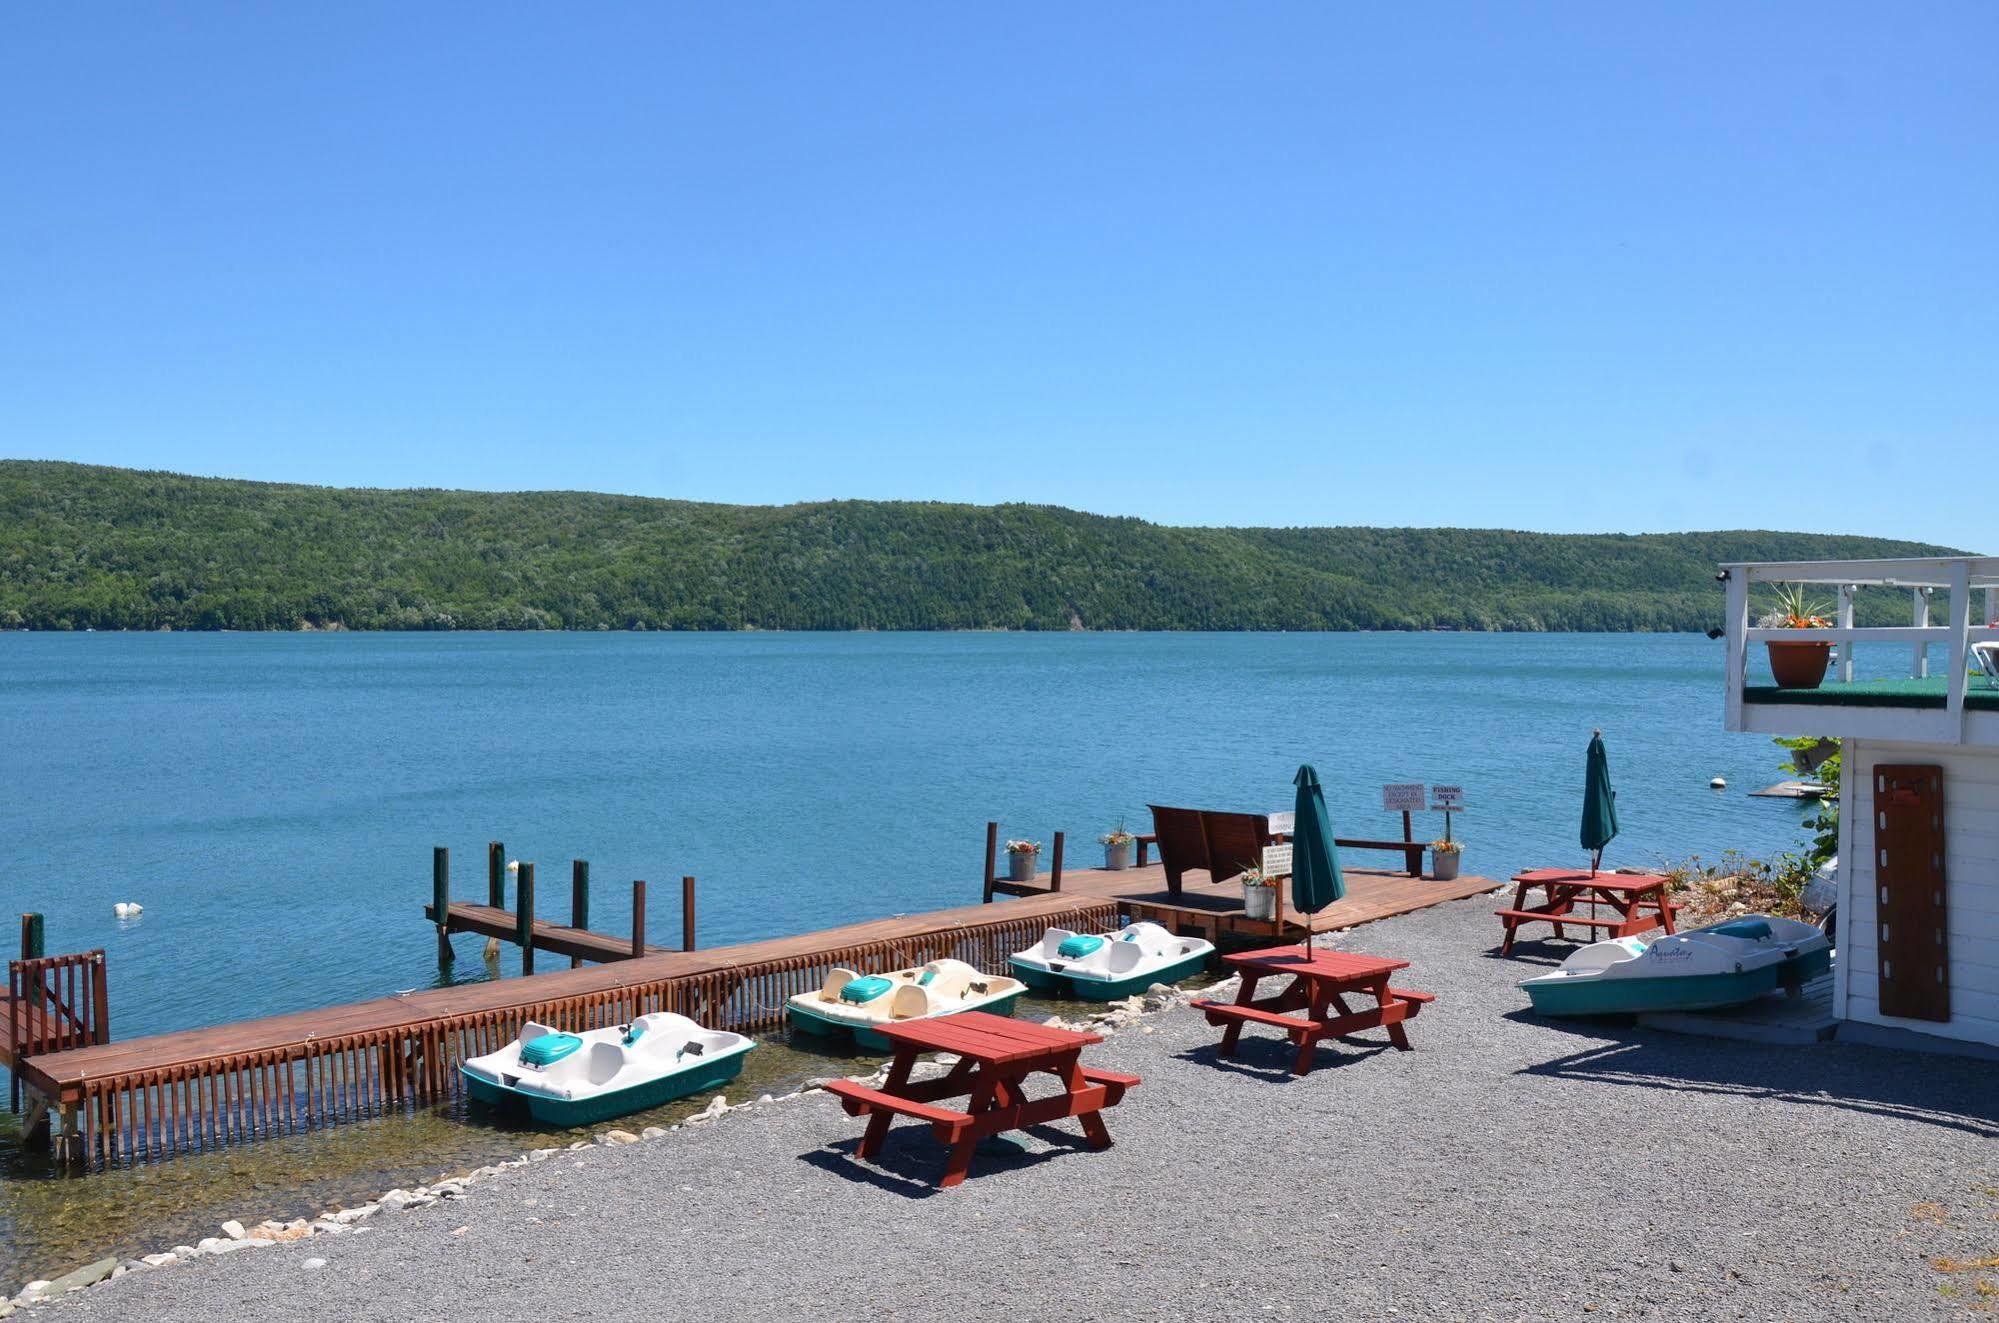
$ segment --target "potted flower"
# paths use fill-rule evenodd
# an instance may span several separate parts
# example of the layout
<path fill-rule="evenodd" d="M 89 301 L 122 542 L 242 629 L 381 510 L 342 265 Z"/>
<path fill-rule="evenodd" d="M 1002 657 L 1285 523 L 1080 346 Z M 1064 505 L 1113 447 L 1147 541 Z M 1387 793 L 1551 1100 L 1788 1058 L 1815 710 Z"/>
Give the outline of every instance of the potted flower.
<path fill-rule="evenodd" d="M 1131 867 L 1133 849 L 1136 837 L 1125 829 L 1122 819 L 1116 828 L 1102 835 L 1099 839 L 1105 850 L 1105 870 L 1123 870 Z"/>
<path fill-rule="evenodd" d="M 1459 873 L 1462 844 L 1448 838 L 1431 841 L 1433 880 L 1446 881 L 1455 879 Z"/>
<path fill-rule="evenodd" d="M 1266 875 L 1261 867 L 1253 866 L 1240 875 L 1242 885 L 1245 916 L 1250 920 L 1273 921 L 1276 916 L 1276 906 L 1278 878 Z"/>
<path fill-rule="evenodd" d="M 1031 881 L 1035 875 L 1037 858 L 1041 847 L 1039 842 L 1011 838 L 1005 845 L 1009 866 L 1009 880 L 1017 882 Z"/>
<path fill-rule="evenodd" d="M 1772 677 L 1781 689 L 1816 689 L 1821 685 L 1830 660 L 1832 644 L 1828 642 L 1792 642 L 1766 641 Z M 1777 585 L 1775 605 L 1758 619 L 1758 627 L 1769 629 L 1825 629 L 1831 624 L 1825 613 L 1829 608 L 1825 603 L 1812 601 L 1806 597 L 1806 586 L 1800 582 Z"/>

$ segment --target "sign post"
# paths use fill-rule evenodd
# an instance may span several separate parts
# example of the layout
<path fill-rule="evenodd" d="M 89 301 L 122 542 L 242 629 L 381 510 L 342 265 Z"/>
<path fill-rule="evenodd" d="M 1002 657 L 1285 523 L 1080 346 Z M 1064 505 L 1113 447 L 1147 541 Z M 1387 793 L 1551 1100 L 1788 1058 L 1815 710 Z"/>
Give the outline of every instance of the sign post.
<path fill-rule="evenodd" d="M 1413 841 L 1411 813 L 1425 808 L 1425 785 L 1421 783 L 1391 783 L 1383 786 L 1383 806 L 1386 811 L 1401 812 L 1405 843 Z"/>
<path fill-rule="evenodd" d="M 1463 810 L 1463 792 L 1461 786 L 1436 785 L 1431 788 L 1432 803 L 1430 808 L 1445 814 L 1445 828 L 1444 839 L 1447 843 L 1452 840 L 1451 814 Z"/>

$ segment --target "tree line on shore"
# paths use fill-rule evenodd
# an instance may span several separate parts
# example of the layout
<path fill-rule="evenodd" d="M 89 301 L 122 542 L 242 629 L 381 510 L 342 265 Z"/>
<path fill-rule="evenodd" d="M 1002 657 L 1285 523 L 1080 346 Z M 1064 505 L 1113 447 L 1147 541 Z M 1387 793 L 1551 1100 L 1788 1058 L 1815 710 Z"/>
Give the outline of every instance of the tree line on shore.
<path fill-rule="evenodd" d="M 1480 630 L 1687 631 L 1721 623 L 1717 562 L 1942 554 L 1946 548 L 1856 536 L 1749 531 L 1619 535 L 1530 533 L 1495 529 L 1303 528 L 1180 528 L 1047 506 L 845 501 L 779 506 L 737 506 L 587 493 L 340 489 L 239 481 L 40 461 L 0 461 L 0 627 L 39 629 L 797 629 Z M 1907 603 L 1866 600 L 1862 622 L 1907 623 Z"/>

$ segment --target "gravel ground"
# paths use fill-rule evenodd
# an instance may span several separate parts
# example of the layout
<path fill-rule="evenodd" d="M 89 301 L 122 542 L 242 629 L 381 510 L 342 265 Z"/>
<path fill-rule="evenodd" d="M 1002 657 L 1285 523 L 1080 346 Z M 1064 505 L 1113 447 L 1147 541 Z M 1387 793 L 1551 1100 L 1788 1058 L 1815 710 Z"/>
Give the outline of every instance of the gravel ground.
<path fill-rule="evenodd" d="M 824 1093 L 750 1109 L 649 1142 L 571 1153 L 473 1185 L 466 1200 L 372 1218 L 366 1231 L 135 1272 L 24 1315 L 85 1319 L 419 1320 L 520 1314 L 555 1319 L 1421 1318 L 1904 1319 L 1962 1317 L 1979 1303 L 1976 1272 L 1943 1273 L 1930 1260 L 1999 1252 L 1999 1107 L 1991 1064 L 1854 1047 L 1769 1048 L 1613 1027 L 1560 1026 L 1518 1015 L 1524 962 L 1495 959 L 1490 900 L 1481 897 L 1366 927 L 1336 944 L 1411 959 L 1404 982 L 1440 995 L 1410 1026 L 1416 1052 L 1386 1051 L 1377 1033 L 1321 1050 L 1319 1070 L 1299 1081 L 1284 1073 L 1289 1046 L 1251 1030 L 1239 1061 L 1217 1064 L 1214 1031 L 1184 1006 L 1146 1017 L 1088 1054 L 1146 1081 L 1107 1117 L 1117 1146 L 1091 1154 L 1066 1123 L 981 1155 L 964 1187 L 940 1194 L 927 1187 L 942 1157 L 921 1126 L 899 1125 L 876 1168 L 851 1159 L 859 1127 Z M 1530 961 L 1560 950 L 1522 945 Z"/>

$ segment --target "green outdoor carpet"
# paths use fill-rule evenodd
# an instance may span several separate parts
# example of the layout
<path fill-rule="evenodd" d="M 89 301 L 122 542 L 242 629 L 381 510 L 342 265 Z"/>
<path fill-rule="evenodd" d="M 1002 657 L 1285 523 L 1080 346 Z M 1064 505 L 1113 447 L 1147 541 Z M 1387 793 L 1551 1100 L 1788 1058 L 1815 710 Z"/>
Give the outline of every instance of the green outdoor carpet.
<path fill-rule="evenodd" d="M 1745 702 L 1792 705 L 1940 709 L 1946 705 L 1946 682 L 1942 676 L 1919 679 L 1884 680 L 1844 684 L 1828 682 L 1817 689 L 1781 689 L 1772 684 L 1746 685 L 1743 694 Z M 1999 688 L 1993 688 L 1984 676 L 1973 675 L 1967 692 L 1966 707 L 1974 709 L 1999 710 Z"/>

